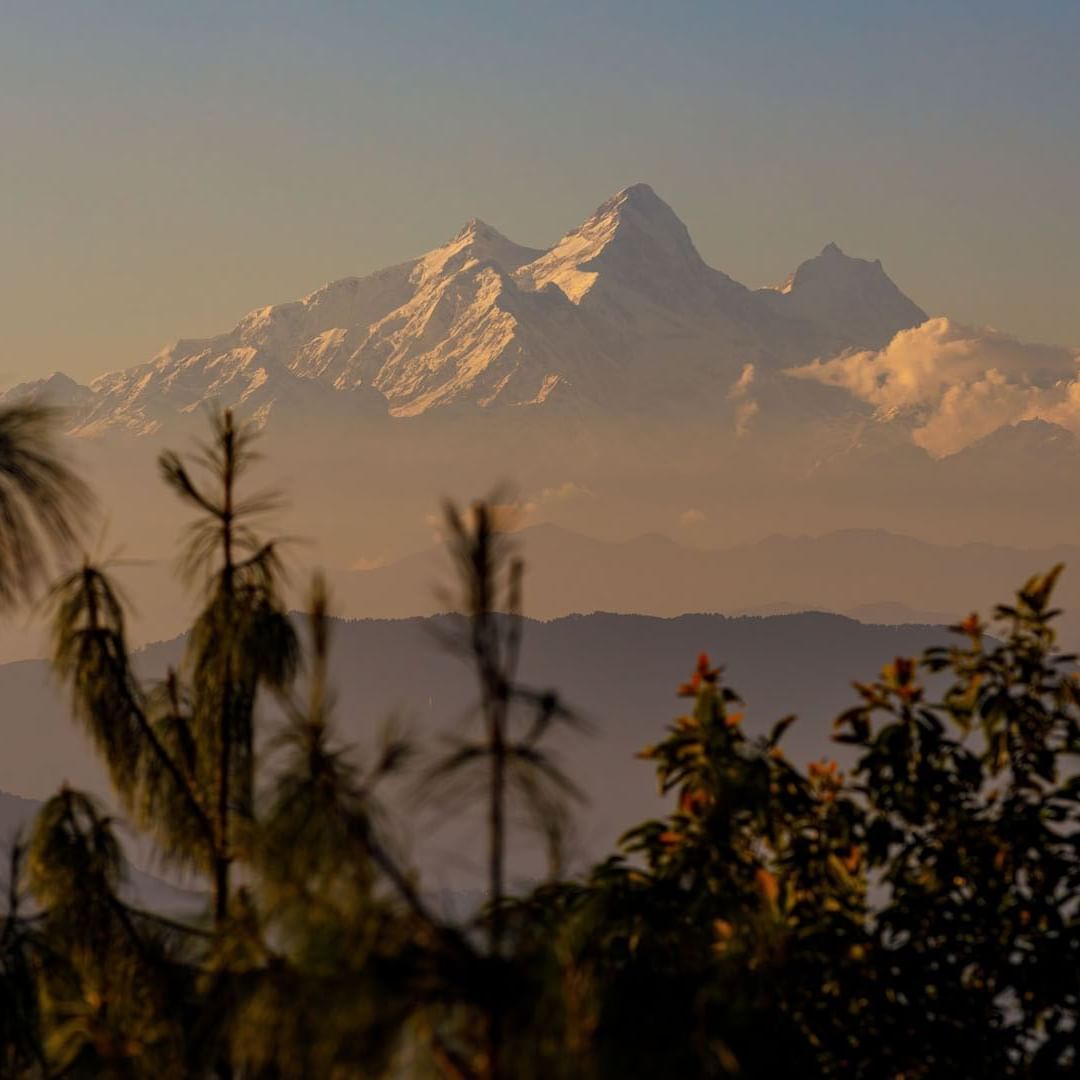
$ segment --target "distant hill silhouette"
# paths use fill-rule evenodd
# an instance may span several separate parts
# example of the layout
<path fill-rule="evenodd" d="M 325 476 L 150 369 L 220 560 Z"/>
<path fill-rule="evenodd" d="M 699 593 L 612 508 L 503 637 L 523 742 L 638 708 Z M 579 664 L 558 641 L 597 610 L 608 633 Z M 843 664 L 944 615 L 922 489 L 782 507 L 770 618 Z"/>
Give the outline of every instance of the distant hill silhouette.
<path fill-rule="evenodd" d="M 786 741 L 791 757 L 805 761 L 838 753 L 830 742 L 831 720 L 854 700 L 850 680 L 871 678 L 886 661 L 948 639 L 942 628 L 870 626 L 834 614 L 813 613 L 764 617 L 683 616 L 672 618 L 611 614 L 575 615 L 546 623 L 527 621 L 521 675 L 532 685 L 557 689 L 590 729 L 588 734 L 563 734 L 554 743 L 573 781 L 592 796 L 580 812 L 581 828 L 576 850 L 579 862 L 605 852 L 623 829 L 659 809 L 651 769 L 633 755 L 685 709 L 674 693 L 703 650 L 724 666 L 727 680 L 745 697 L 747 730 L 761 733 L 782 716 L 795 711 L 801 717 Z M 475 696 L 471 675 L 459 659 L 446 653 L 436 635 L 450 617 L 426 619 L 336 621 L 331 674 L 337 694 L 337 729 L 362 757 L 389 716 L 422 738 L 449 732 L 465 721 Z M 16 732 L 0 761 L 0 789 L 42 799 L 64 781 L 108 796 L 104 774 L 83 735 L 69 719 L 65 702 L 43 662 L 0 665 L 0 695 Z M 458 857 L 467 823 L 444 826 L 445 810 L 420 798 L 411 783 L 386 792 L 389 803 L 400 808 L 406 832 L 398 840 L 436 874 L 429 887 L 466 889 L 477 882 L 472 868 Z M 160 674 L 179 658 L 182 642 L 175 640 L 148 648 L 139 656 L 143 671 Z M 519 873 L 537 873 L 536 861 L 522 850 L 516 863 Z M 266 731 L 275 724 L 270 708 Z"/>
<path fill-rule="evenodd" d="M 606 611 L 670 616 L 694 610 L 732 614 L 818 610 L 849 614 L 863 622 L 948 624 L 1013 593 L 1028 577 L 1061 561 L 1078 569 L 1061 580 L 1061 601 L 1067 612 L 1080 609 L 1080 545 L 1031 550 L 988 544 L 941 545 L 881 530 L 851 529 L 815 536 L 777 536 L 720 550 L 701 550 L 654 533 L 621 543 L 598 540 L 547 524 L 523 529 L 518 536 L 528 563 L 525 608 L 532 617 L 551 618 L 574 612 Z M 435 613 L 446 609 L 435 585 L 448 581 L 448 564 L 443 548 L 436 546 L 388 566 L 341 575 L 334 582 L 343 611 L 390 617 Z"/>
<path fill-rule="evenodd" d="M 868 624 L 948 624 L 1009 596 L 1030 576 L 1062 561 L 1068 566 L 1058 590 L 1065 613 L 1060 626 L 1069 648 L 1080 647 L 1080 544 L 1030 549 L 990 544 L 941 545 L 879 529 L 837 530 L 817 536 L 777 536 L 718 549 L 694 547 L 655 532 L 626 541 L 602 540 L 551 524 L 538 524 L 523 529 L 514 536 L 526 561 L 525 612 L 539 620 L 599 611 L 670 617 L 688 612 L 711 612 L 732 615 L 822 611 L 848 615 Z M 451 606 L 443 589 L 453 578 L 443 545 L 434 545 L 400 560 L 365 570 L 328 570 L 337 612 L 351 618 L 401 618 L 439 614 Z M 179 588 L 171 560 L 117 567 L 116 574 L 136 604 L 130 634 L 136 644 L 170 639 L 189 623 L 191 603 Z M 48 631 L 41 618 L 22 615 L 0 621 L 0 662 L 44 656 Z M 307 578 L 294 576 L 294 602 L 300 602 Z"/>

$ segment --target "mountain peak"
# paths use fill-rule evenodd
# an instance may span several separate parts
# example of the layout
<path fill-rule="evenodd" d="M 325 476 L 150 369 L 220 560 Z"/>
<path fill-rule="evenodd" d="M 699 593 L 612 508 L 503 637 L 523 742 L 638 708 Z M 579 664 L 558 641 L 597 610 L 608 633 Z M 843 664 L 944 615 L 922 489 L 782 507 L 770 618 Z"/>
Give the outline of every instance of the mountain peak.
<path fill-rule="evenodd" d="M 779 289 L 784 304 L 793 314 L 845 327 L 862 346 L 882 347 L 900 330 L 909 329 L 926 321 L 927 314 L 905 295 L 888 276 L 879 260 L 868 260 L 846 255 L 835 242 L 829 242 L 816 257 L 803 261 Z"/>
<path fill-rule="evenodd" d="M 517 244 L 477 217 L 470 218 L 453 238 L 444 245 L 422 256 L 419 261 L 420 280 L 427 280 L 436 275 L 455 272 L 470 264 L 491 263 L 507 274 L 541 255 L 540 251 Z"/>
<path fill-rule="evenodd" d="M 652 187 L 646 183 L 640 182 L 626 187 L 611 197 L 604 205 L 631 206 L 642 212 L 657 211 L 673 213 L 668 205 L 660 198 Z"/>
<path fill-rule="evenodd" d="M 656 233 L 663 231 L 674 234 L 680 241 L 684 239 L 689 243 L 689 233 L 684 224 L 671 207 L 648 184 L 638 183 L 621 190 L 601 204 L 576 232 L 583 232 L 592 225 L 609 225 L 615 228 L 637 228 Z"/>
<path fill-rule="evenodd" d="M 93 390 L 60 371 L 54 371 L 44 378 L 25 382 L 10 387 L 0 394 L 0 402 L 6 405 L 21 403 L 38 403 L 60 408 L 68 408 L 82 406 L 95 397 Z"/>
<path fill-rule="evenodd" d="M 639 196 L 647 198 L 658 198 L 653 188 L 648 184 L 644 182 L 637 182 L 626 187 L 618 194 L 633 197 Z"/>
<path fill-rule="evenodd" d="M 1039 417 L 1034 417 L 1001 426 L 968 446 L 961 452 L 970 455 L 990 449 L 999 449 L 1014 452 L 1023 450 L 1042 451 L 1051 445 L 1075 455 L 1080 448 L 1080 444 L 1072 432 L 1058 424 Z"/>
<path fill-rule="evenodd" d="M 566 234 L 551 250 L 518 272 L 518 282 L 535 290 L 553 282 L 576 304 L 592 292 L 600 279 L 618 283 L 654 300 L 658 289 L 664 293 L 664 302 L 680 294 L 685 301 L 698 296 L 703 279 L 716 276 L 701 259 L 684 224 L 670 207 L 648 184 L 636 183 L 608 198 L 577 228 Z"/>
<path fill-rule="evenodd" d="M 880 259 L 867 260 L 849 256 L 834 242 L 829 242 L 822 249 L 816 259 L 838 264 L 851 263 L 870 271 L 880 271 L 884 277 L 882 264 Z"/>
<path fill-rule="evenodd" d="M 466 239 L 500 241 L 506 243 L 511 242 L 495 228 L 477 217 L 471 217 L 454 237 L 454 241 Z"/>

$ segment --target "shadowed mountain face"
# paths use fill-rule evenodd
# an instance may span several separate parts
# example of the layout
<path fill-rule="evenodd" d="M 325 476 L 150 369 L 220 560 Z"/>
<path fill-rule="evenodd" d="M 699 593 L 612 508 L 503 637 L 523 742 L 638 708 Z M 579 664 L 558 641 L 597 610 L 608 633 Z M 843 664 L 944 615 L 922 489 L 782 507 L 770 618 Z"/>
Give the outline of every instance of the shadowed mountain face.
<path fill-rule="evenodd" d="M 788 279 L 778 291 L 774 302 L 777 310 L 789 317 L 801 317 L 809 323 L 827 326 L 866 347 L 883 348 L 900 330 L 919 325 L 926 319 L 926 313 L 900 291 L 888 277 L 879 260 L 869 261 L 846 256 L 835 243 L 829 243 L 818 256 L 803 263 Z"/>
<path fill-rule="evenodd" d="M 734 619 L 704 615 L 668 619 L 613 615 L 578 616 L 526 625 L 522 676 L 532 686 L 556 689 L 587 725 L 588 734 L 562 734 L 554 744 L 568 773 L 590 799 L 580 810 L 579 859 L 596 857 L 608 849 L 620 832 L 659 808 L 650 767 L 633 756 L 683 710 L 674 693 L 703 650 L 725 666 L 726 677 L 746 700 L 745 723 L 751 732 L 763 732 L 781 716 L 795 711 L 801 716 L 786 743 L 791 757 L 802 762 L 837 753 L 829 740 L 832 718 L 853 701 L 850 679 L 869 679 L 889 660 L 947 640 L 946 632 L 936 628 L 866 626 L 837 615 L 810 614 Z M 441 737 L 466 723 L 476 697 L 471 676 L 460 660 L 445 653 L 436 637 L 439 620 L 409 619 L 336 622 L 330 675 L 337 692 L 337 728 L 362 757 L 388 718 L 395 717 L 431 752 Z M 40 662 L 0 666 L 0 688 L 9 722 L 20 731 L 0 760 L 0 789 L 41 799 L 64 781 L 107 795 L 105 778 L 86 741 L 69 718 L 64 699 Z M 447 808 L 408 783 L 385 793 L 406 827 L 399 840 L 436 874 L 431 887 L 469 888 L 479 881 L 467 856 L 469 818 L 447 823 Z M 139 660 L 144 672 L 160 674 L 179 657 L 180 641 L 147 648 Z M 538 872 L 534 844 L 523 838 L 516 867 L 521 874 Z M 279 721 L 272 708 L 265 715 L 264 735 Z"/>

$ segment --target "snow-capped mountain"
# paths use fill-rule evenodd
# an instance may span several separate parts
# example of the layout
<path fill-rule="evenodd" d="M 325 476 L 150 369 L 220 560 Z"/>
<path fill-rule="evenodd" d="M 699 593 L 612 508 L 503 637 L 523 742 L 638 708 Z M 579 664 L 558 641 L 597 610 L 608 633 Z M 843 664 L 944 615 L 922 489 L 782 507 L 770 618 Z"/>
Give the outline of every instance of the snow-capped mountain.
<path fill-rule="evenodd" d="M 583 224 L 566 235 L 552 248 L 516 271 L 515 279 L 526 288 L 539 289 L 552 283 L 572 302 L 587 309 L 602 309 L 605 304 L 632 318 L 645 307 L 667 312 L 692 312 L 709 315 L 726 302 L 734 307 L 749 291 L 705 264 L 696 249 L 684 224 L 650 187 L 639 183 L 615 195 L 599 207 Z"/>
<path fill-rule="evenodd" d="M 814 324 L 828 327 L 832 333 L 870 347 L 882 348 L 901 330 L 918 325 L 926 319 L 926 313 L 900 291 L 886 274 L 879 259 L 872 262 L 846 256 L 835 243 L 828 243 L 818 256 L 801 264 L 775 293 L 775 307 L 788 316 L 801 317 Z"/>
<path fill-rule="evenodd" d="M 89 406 L 95 401 L 95 392 L 89 387 L 81 384 L 61 372 L 55 372 L 42 379 L 25 382 L 11 388 L 2 395 L 3 401 L 9 404 L 39 401 L 45 401 L 57 408 L 79 410 Z"/>
<path fill-rule="evenodd" d="M 335 281 L 299 300 L 249 312 L 231 332 L 204 339 L 181 339 L 145 364 L 102 376 L 85 388 L 61 375 L 8 390 L 5 401 L 44 396 L 72 410 L 72 432 L 89 435 L 112 431 L 150 433 L 218 401 L 260 421 L 331 416 L 367 422 L 386 414 L 410 418 L 447 405 L 488 408 L 573 400 L 613 410 L 725 397 L 749 363 L 764 381 L 787 367 L 851 349 L 881 348 L 898 331 L 921 323 L 926 315 L 891 282 L 878 263 L 847 257 L 833 244 L 797 269 L 783 288 L 751 290 L 704 263 L 679 217 L 648 185 L 637 184 L 617 194 L 546 252 L 520 246 L 476 218 L 447 243 L 414 260 L 362 277 Z M 812 395 L 806 386 L 784 392 Z"/>

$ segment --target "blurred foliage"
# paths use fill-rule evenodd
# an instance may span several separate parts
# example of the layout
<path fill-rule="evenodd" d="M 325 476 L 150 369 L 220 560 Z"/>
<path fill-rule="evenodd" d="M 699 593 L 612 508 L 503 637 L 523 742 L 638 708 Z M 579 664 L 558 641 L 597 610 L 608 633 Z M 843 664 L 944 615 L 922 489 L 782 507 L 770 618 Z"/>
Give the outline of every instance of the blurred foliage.
<path fill-rule="evenodd" d="M 6 1077 L 423 1077 L 599 1080 L 610 1077 L 1070 1077 L 1079 1072 L 1080 690 L 1074 659 L 1056 650 L 1052 593 L 1060 568 L 1030 581 L 989 627 L 973 616 L 956 628 L 956 645 L 892 661 L 836 722 L 835 737 L 856 755 L 847 776 L 827 760 L 802 768 L 784 755 L 785 717 L 760 739 L 746 735 L 738 696 L 704 654 L 679 692 L 686 709 L 641 756 L 653 765 L 670 813 L 628 830 L 615 853 L 581 877 L 566 878 L 559 857 L 576 792 L 545 747 L 550 730 L 575 719 L 555 694 L 520 684 L 522 568 L 490 502 L 446 513 L 464 616 L 446 640 L 476 671 L 476 726 L 429 750 L 386 728 L 367 762 L 335 736 L 327 590 L 315 579 L 306 630 L 298 634 L 282 608 L 277 547 L 258 536 L 251 521 L 274 505 L 271 496 L 239 497 L 236 485 L 251 460 L 251 432 L 217 416 L 198 480 L 175 454 L 161 459 L 164 478 L 196 513 L 181 568 L 203 602 L 182 668 L 155 687 L 136 678 L 125 639 L 125 606 L 105 569 L 87 563 L 55 588 L 55 666 L 72 690 L 74 712 L 107 764 L 123 810 L 168 862 L 202 875 L 210 898 L 205 918 L 176 922 L 124 900 L 125 863 L 115 824 L 90 797 L 65 788 L 44 805 L 29 836 L 11 851 L 0 943 L 0 1074 Z M 485 823 L 476 845 L 488 871 L 487 903 L 472 918 L 448 920 L 393 843 L 383 784 L 408 775 L 452 805 L 470 804 Z M 516 804 L 549 853 L 549 878 L 522 895 L 504 884 Z M 284 707 L 265 741 L 255 737 L 268 693 Z"/>

